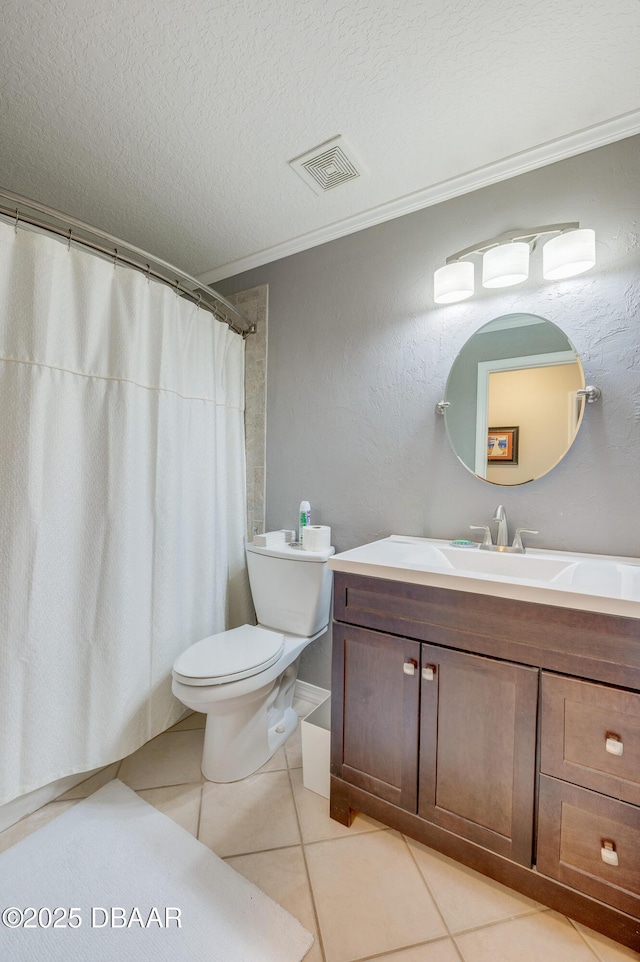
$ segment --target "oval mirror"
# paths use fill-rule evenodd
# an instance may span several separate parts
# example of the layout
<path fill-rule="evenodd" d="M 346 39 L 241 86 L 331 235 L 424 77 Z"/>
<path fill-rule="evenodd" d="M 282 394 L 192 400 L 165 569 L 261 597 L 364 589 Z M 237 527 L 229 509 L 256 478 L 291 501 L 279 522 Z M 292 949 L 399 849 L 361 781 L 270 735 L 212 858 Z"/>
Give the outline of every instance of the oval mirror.
<path fill-rule="evenodd" d="M 582 419 L 585 401 L 577 392 L 586 386 L 581 361 L 569 338 L 552 322 L 533 314 L 511 314 L 496 318 L 485 325 L 466 342 L 452 365 L 445 391 L 445 423 L 451 446 L 462 464 L 479 478 L 497 485 L 519 485 L 542 477 L 562 459 L 574 441 Z"/>

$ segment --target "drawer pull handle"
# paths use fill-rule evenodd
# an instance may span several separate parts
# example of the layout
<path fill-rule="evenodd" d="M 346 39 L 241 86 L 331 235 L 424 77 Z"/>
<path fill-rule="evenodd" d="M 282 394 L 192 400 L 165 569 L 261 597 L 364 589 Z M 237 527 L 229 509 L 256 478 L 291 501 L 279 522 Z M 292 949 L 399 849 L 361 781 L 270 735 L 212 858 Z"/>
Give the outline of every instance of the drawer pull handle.
<path fill-rule="evenodd" d="M 616 733 L 608 732 L 606 736 L 605 748 L 607 752 L 613 755 L 620 756 L 623 754 L 623 743 L 621 739 Z"/>
<path fill-rule="evenodd" d="M 422 670 L 422 678 L 427 681 L 433 681 L 436 673 L 436 665 L 426 665 Z"/>
<path fill-rule="evenodd" d="M 618 855 L 615 849 L 615 842 L 608 840 L 602 840 L 601 855 L 602 861 L 608 865 L 615 866 L 619 865 Z"/>
<path fill-rule="evenodd" d="M 418 667 L 417 660 L 411 659 L 403 664 L 403 669 L 404 673 L 411 676 L 414 675 Z"/>

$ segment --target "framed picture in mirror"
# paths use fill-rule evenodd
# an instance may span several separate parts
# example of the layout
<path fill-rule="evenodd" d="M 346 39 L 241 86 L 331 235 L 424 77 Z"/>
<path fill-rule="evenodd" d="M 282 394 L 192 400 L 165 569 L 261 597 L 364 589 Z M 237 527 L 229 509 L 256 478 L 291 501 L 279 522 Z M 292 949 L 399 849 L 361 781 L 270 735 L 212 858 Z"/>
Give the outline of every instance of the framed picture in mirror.
<path fill-rule="evenodd" d="M 500 463 L 505 464 L 518 465 L 519 426 L 510 426 L 508 427 L 488 427 L 487 450 L 487 461 L 496 464 Z"/>

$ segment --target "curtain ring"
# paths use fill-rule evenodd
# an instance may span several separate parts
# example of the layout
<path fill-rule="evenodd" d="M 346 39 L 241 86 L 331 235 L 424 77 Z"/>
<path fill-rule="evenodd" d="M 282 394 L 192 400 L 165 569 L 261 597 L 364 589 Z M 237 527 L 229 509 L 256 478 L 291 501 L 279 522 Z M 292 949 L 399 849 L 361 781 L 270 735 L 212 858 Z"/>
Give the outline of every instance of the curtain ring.
<path fill-rule="evenodd" d="M 147 283 L 149 283 L 150 279 L 150 264 L 147 264 L 147 270 L 146 275 Z"/>
<path fill-rule="evenodd" d="M 201 303 L 202 299 L 202 295 L 200 292 L 198 299 L 196 307 L 199 308 L 200 308 Z"/>
<path fill-rule="evenodd" d="M 70 252 L 71 247 L 72 235 L 72 230 L 70 227 L 68 237 L 68 249 Z"/>
<path fill-rule="evenodd" d="M 18 233 L 19 215 L 19 211 L 17 207 L 16 209 L 16 215 L 14 228 L 16 234 Z"/>
<path fill-rule="evenodd" d="M 114 270 L 117 268 L 118 252 L 118 248 L 114 249 Z"/>
<path fill-rule="evenodd" d="M 175 289 L 175 293 L 177 297 L 179 294 L 179 279 L 177 279 L 176 282 Z"/>

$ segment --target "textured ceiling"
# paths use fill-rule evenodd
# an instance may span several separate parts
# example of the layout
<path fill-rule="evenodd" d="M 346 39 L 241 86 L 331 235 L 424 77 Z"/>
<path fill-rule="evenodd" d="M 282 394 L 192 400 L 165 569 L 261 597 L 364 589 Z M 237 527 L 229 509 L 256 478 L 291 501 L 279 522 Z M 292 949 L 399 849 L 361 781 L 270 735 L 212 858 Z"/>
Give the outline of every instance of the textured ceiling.
<path fill-rule="evenodd" d="M 469 172 L 640 108 L 640 0 L 510 0 L 451 0 L 445 5 L 427 0 L 244 0 L 115 0 L 0 0 L 0 184 L 115 234 L 197 275 L 230 263 L 219 275 L 232 272 L 250 254 L 269 261 L 273 248 Z M 349 141 L 366 170 L 363 177 L 316 197 L 286 162 L 340 133 Z"/>

